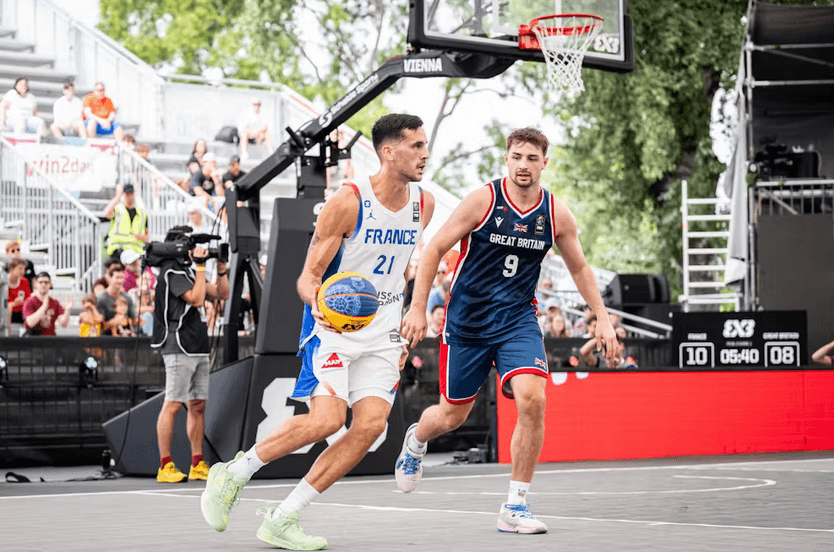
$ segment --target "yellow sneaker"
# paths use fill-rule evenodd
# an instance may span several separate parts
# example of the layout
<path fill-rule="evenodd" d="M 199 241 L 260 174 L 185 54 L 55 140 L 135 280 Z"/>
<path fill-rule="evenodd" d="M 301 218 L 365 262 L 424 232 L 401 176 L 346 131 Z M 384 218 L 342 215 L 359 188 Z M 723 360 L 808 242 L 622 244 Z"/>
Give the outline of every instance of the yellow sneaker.
<path fill-rule="evenodd" d="M 178 470 L 173 462 L 167 462 L 164 467 L 158 469 L 157 481 L 161 483 L 179 483 L 186 480 L 186 475 Z"/>
<path fill-rule="evenodd" d="M 189 481 L 196 480 L 207 480 L 209 471 L 209 466 L 201 459 L 196 466 L 191 466 L 188 477 Z"/>

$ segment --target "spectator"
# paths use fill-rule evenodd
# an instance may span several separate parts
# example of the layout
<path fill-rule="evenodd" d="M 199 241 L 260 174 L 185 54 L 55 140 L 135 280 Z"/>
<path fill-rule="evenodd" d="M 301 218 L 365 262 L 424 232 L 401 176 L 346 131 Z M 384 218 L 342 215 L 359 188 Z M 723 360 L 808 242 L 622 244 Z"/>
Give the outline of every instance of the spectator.
<path fill-rule="evenodd" d="M 111 274 L 114 267 L 117 266 L 123 270 L 123 266 L 122 266 L 119 258 L 107 258 L 104 263 L 105 269 L 105 274 L 93 282 L 93 289 L 92 293 L 96 296 L 107 288 L 109 284 Z"/>
<path fill-rule="evenodd" d="M 22 259 L 25 263 L 24 276 L 28 281 L 30 290 L 34 290 L 35 271 L 33 263 L 31 261 L 22 258 L 20 242 L 14 241 L 6 242 L 5 248 L 6 254 L 10 262 L 16 259 Z M 6 266 L 6 271 L 8 272 L 10 264 Z"/>
<path fill-rule="evenodd" d="M 75 133 L 81 138 L 86 138 L 86 130 L 83 120 L 83 106 L 82 102 L 74 93 L 74 86 L 72 82 L 66 81 L 63 87 L 63 96 L 53 103 L 53 115 L 54 121 L 51 126 L 52 135 L 58 137 Z"/>
<path fill-rule="evenodd" d="M 26 261 L 20 258 L 16 258 L 11 260 L 8 267 L 8 295 L 9 319 L 10 323 L 24 324 L 23 307 L 24 303 L 31 296 L 31 289 L 29 280 L 25 278 Z"/>
<path fill-rule="evenodd" d="M 120 255 L 121 264 L 124 268 L 124 276 L 123 291 L 128 292 L 137 287 L 140 279 L 141 263 L 141 256 L 133 250 L 123 250 Z M 150 267 L 146 267 L 145 271 L 150 279 L 150 288 L 152 289 L 155 284 L 155 278 Z"/>
<path fill-rule="evenodd" d="M 202 166 L 196 173 L 192 174 L 191 187 L 190 193 L 196 197 L 201 198 L 203 205 L 208 207 L 210 198 L 223 195 L 223 187 L 216 166 L 216 158 L 213 153 L 208 152 L 203 155 Z"/>
<path fill-rule="evenodd" d="M 594 336 L 595 334 L 597 322 L 597 318 L 596 314 L 592 312 L 591 314 L 586 317 L 586 331 L 583 337 L 589 338 Z"/>
<path fill-rule="evenodd" d="M 22 77 L 16 80 L 12 89 L 6 93 L 0 105 L 0 129 L 8 130 L 18 133 L 32 132 L 41 136 L 45 134 L 46 128 L 45 121 L 37 115 L 37 100 L 29 90 L 28 78 Z"/>
<path fill-rule="evenodd" d="M 68 325 L 71 307 L 73 302 L 72 298 L 68 299 L 63 306 L 54 298 L 48 295 L 52 287 L 51 276 L 46 272 L 42 272 L 37 275 L 35 292 L 24 302 L 23 314 L 28 335 L 39 336 L 56 336 L 55 330 L 56 322 L 64 328 Z"/>
<path fill-rule="evenodd" d="M 261 107 L 261 101 L 254 98 L 251 108 L 243 118 L 238 129 L 241 150 L 240 154 L 240 158 L 245 161 L 249 158 L 248 150 L 248 146 L 251 141 L 258 145 L 265 141 L 269 154 L 273 152 L 269 126 L 266 120 L 260 113 Z"/>
<path fill-rule="evenodd" d="M 604 351 L 596 351 L 596 339 L 592 338 L 580 348 L 580 356 L 582 361 L 587 365 L 591 367 L 600 367 L 604 361 L 608 369 L 626 367 L 627 362 L 635 363 L 632 358 L 628 359 L 624 358 L 624 347 L 623 340 L 625 336 L 625 331 L 622 327 L 615 329 L 617 339 L 617 350 L 614 356 L 611 360 L 603 360 Z"/>
<path fill-rule="evenodd" d="M 833 341 L 821 347 L 813 353 L 812 358 L 813 362 L 817 364 L 826 365 L 834 365 L 834 356 L 831 355 L 830 352 L 834 346 L 834 341 Z"/>
<path fill-rule="evenodd" d="M 96 308 L 103 315 L 104 319 L 102 330 L 103 335 L 119 335 L 119 329 L 126 325 L 138 325 L 138 320 L 135 306 L 130 298 L 126 293 L 122 291 L 124 278 L 124 269 L 119 265 L 114 265 L 112 269 L 108 287 L 101 293 L 97 295 Z M 124 296 L 127 308 L 123 314 L 118 313 L 116 307 L 117 299 Z"/>
<path fill-rule="evenodd" d="M 537 290 L 536 295 L 537 303 L 542 305 L 546 304 L 548 300 L 552 296 L 545 291 L 552 291 L 553 287 L 553 281 L 549 278 L 544 278 L 539 281 Z"/>
<path fill-rule="evenodd" d="M 229 170 L 223 174 L 221 180 L 225 189 L 229 188 L 247 173 L 241 170 L 241 158 L 237 155 L 233 155 L 230 159 L 228 164 Z"/>
<path fill-rule="evenodd" d="M 551 317 L 555 315 L 561 315 L 561 306 L 560 302 L 557 298 L 553 297 L 548 299 L 544 302 L 539 304 L 543 306 L 543 311 L 539 311 L 538 321 L 543 334 L 547 334 L 551 324 Z"/>
<path fill-rule="evenodd" d="M 144 246 L 150 239 L 147 223 L 147 211 L 135 204 L 134 186 L 130 183 L 117 186 L 115 196 L 104 210 L 104 216 L 112 221 L 108 236 L 107 255 L 117 259 L 123 250 L 132 250 L 141 255 L 144 251 Z M 119 202 L 123 198 L 125 202 Z"/>
<path fill-rule="evenodd" d="M 187 162 L 187 166 L 190 174 L 192 175 L 201 169 L 203 161 L 203 157 L 207 151 L 207 142 L 203 139 L 198 139 L 193 146 L 191 155 Z"/>
<path fill-rule="evenodd" d="M 188 210 L 189 220 L 189 226 L 191 226 L 193 233 L 210 233 L 210 225 L 206 223 L 201 210 L 203 206 L 199 201 L 190 201 Z"/>
<path fill-rule="evenodd" d="M 151 336 L 153 331 L 153 324 L 154 302 L 155 297 L 153 286 L 151 285 L 153 274 L 147 272 L 142 275 L 139 289 L 138 298 L 135 303 L 139 305 L 139 320 L 140 324 L 139 329 L 141 334 L 147 336 Z"/>
<path fill-rule="evenodd" d="M 122 141 L 123 137 L 123 130 L 120 123 L 115 121 L 116 109 L 111 99 L 105 95 L 105 87 L 102 82 L 98 81 L 94 84 L 94 90 L 83 99 L 83 112 L 86 123 L 87 135 L 93 137 L 98 135 L 107 136 L 113 136 L 117 141 Z"/>
<path fill-rule="evenodd" d="M 131 322 L 135 320 L 138 326 L 138 318 L 129 317 L 129 310 L 132 303 L 129 297 L 125 295 L 120 295 L 115 300 L 114 308 L 115 312 L 114 321 L 111 327 L 111 334 L 123 337 L 135 337 L 136 335 L 131 326 Z M 120 321 L 118 324 L 116 321 Z"/>
<path fill-rule="evenodd" d="M 544 337 L 563 338 L 571 337 L 567 330 L 566 323 L 564 319 L 560 313 L 557 313 L 549 317 L 546 336 Z"/>
<path fill-rule="evenodd" d="M 438 305 L 445 306 L 450 294 L 451 276 L 446 277 L 442 277 L 442 281 L 440 287 L 433 288 L 430 294 L 427 303 L 427 312 L 430 313 L 433 311 L 434 307 Z M 440 269 L 437 274 L 440 275 Z"/>
<path fill-rule="evenodd" d="M 445 305 L 435 305 L 430 312 L 427 329 L 426 338 L 432 338 L 437 337 L 441 331 L 445 312 Z"/>
<path fill-rule="evenodd" d="M 82 311 L 79 315 L 79 337 L 97 337 L 101 336 L 102 326 L 104 319 L 103 315 L 96 308 L 97 299 L 95 294 L 91 293 L 86 295 L 82 298 Z"/>

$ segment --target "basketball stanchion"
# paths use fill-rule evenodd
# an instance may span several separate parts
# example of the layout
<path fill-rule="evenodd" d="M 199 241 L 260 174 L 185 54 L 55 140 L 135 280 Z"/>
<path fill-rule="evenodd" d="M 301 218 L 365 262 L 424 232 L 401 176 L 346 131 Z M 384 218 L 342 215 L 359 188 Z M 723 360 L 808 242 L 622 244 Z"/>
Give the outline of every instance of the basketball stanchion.
<path fill-rule="evenodd" d="M 603 18 L 589 14 L 572 14 L 568 13 L 542 16 L 532 19 L 528 25 L 519 25 L 519 49 L 540 49 L 544 55 L 547 69 L 548 82 L 557 95 L 557 102 L 565 92 L 572 97 L 585 90 L 581 74 L 582 62 L 587 51 L 602 28 Z"/>

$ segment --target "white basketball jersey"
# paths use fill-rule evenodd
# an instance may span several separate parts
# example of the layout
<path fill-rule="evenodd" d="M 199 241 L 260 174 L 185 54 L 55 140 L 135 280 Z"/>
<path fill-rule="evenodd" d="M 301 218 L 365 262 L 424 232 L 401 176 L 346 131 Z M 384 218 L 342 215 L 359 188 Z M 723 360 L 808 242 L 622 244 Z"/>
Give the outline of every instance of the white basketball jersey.
<path fill-rule="evenodd" d="M 412 254 L 422 234 L 422 207 L 420 187 L 415 183 L 410 183 L 408 203 L 399 211 L 391 212 L 376 199 L 369 179 L 356 184 L 359 194 L 360 207 L 356 228 L 352 235 L 344 241 L 342 247 L 328 268 L 326 276 L 338 272 L 356 272 L 368 278 L 377 290 L 379 305 L 376 316 L 368 326 L 356 332 L 337 334 L 322 331 L 317 333 L 322 342 L 332 343 L 342 341 L 346 347 L 360 344 L 364 347 L 375 348 L 399 347 L 402 343 L 399 334 L 402 315 L 405 284 L 405 272 Z"/>

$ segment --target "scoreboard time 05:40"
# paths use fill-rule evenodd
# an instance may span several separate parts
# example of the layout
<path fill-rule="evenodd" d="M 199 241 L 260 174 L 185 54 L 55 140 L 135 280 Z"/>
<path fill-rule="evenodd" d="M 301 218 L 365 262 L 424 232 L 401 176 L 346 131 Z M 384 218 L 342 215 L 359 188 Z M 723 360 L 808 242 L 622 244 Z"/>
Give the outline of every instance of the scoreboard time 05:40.
<path fill-rule="evenodd" d="M 804 313 L 790 312 L 720 313 L 676 313 L 673 335 L 677 340 L 678 367 L 689 368 L 724 366 L 778 368 L 801 366 L 803 359 L 805 338 Z"/>

